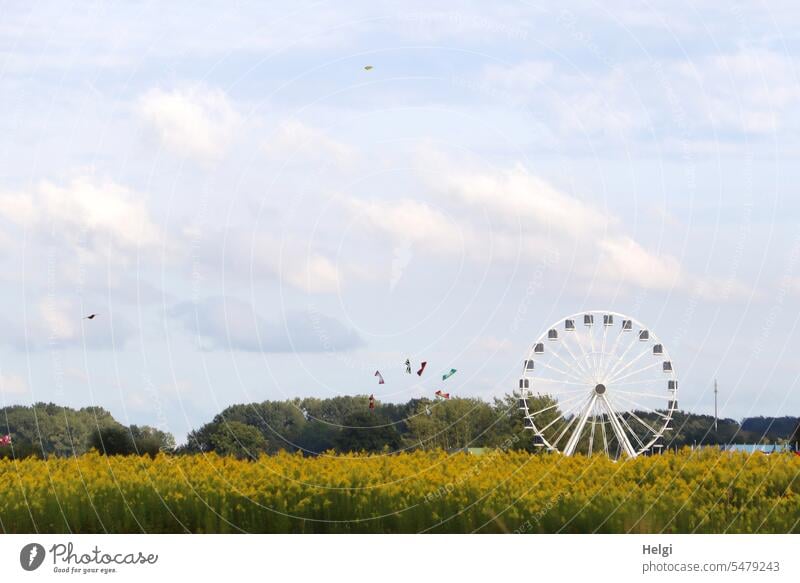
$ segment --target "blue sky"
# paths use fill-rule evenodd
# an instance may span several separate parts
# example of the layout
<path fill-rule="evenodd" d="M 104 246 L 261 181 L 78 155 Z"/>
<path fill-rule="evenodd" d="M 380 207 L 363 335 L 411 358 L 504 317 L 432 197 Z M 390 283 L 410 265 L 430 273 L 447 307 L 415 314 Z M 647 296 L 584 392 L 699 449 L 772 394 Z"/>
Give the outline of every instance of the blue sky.
<path fill-rule="evenodd" d="M 720 379 L 722 414 L 729 416 L 800 414 L 796 358 L 800 264 L 800 199 L 797 195 L 800 116 L 797 56 L 800 12 L 788 2 L 743 8 L 711 3 L 511 4 L 459 2 L 427 3 L 187 3 L 123 2 L 96 4 L 3 2 L 0 26 L 0 251 L 4 341 L 0 347 L 0 395 L 4 404 L 52 401 L 73 406 L 103 405 L 123 422 L 157 425 L 182 437 L 231 402 L 376 392 L 378 399 L 402 401 L 439 389 L 432 377 L 409 381 L 401 374 L 404 359 L 427 360 L 432 370 L 460 369 L 449 388 L 455 394 L 488 398 L 512 391 L 520 364 L 531 342 L 556 319 L 588 308 L 628 313 L 651 326 L 668 345 L 681 381 L 681 407 L 703 413 L 711 412 L 713 378 Z M 373 370 L 385 370 L 386 386 L 374 385 Z"/>

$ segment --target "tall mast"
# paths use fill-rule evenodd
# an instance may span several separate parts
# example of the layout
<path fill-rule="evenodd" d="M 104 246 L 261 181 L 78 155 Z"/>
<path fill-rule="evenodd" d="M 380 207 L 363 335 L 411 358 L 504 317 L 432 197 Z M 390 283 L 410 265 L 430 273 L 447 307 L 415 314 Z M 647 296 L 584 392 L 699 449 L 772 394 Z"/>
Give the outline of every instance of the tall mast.
<path fill-rule="evenodd" d="M 718 388 L 717 384 L 717 380 L 715 378 L 714 385 L 714 429 L 716 433 L 718 426 L 718 419 L 717 400 Z"/>

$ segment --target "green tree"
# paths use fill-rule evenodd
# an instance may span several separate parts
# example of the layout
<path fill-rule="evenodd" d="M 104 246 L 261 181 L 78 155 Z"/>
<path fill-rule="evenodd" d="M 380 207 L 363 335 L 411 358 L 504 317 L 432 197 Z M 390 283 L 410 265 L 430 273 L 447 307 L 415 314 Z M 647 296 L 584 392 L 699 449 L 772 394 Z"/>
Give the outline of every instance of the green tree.
<path fill-rule="evenodd" d="M 338 450 L 346 452 L 377 452 L 385 450 L 396 450 L 400 444 L 400 435 L 393 423 L 387 417 L 376 410 L 351 413 L 344 419 L 344 426 L 336 439 L 335 444 Z"/>
<path fill-rule="evenodd" d="M 304 454 L 311 455 L 322 453 L 329 450 L 335 449 L 340 430 L 339 426 L 335 426 L 329 423 L 323 421 L 311 419 L 305 425 L 301 433 L 298 437 L 297 444 L 303 450 Z"/>
<path fill-rule="evenodd" d="M 129 455 L 135 453 L 135 449 L 134 442 L 129 429 L 121 425 L 114 425 L 101 428 L 91 434 L 89 441 L 89 447 L 97 450 L 97 451 L 106 455 Z"/>
<path fill-rule="evenodd" d="M 149 455 L 154 458 L 159 452 L 170 452 L 174 450 L 175 446 L 175 442 L 174 438 L 171 434 L 146 425 L 144 426 L 130 425 L 130 433 L 134 443 L 134 450 L 140 455 Z"/>
<path fill-rule="evenodd" d="M 218 424 L 216 429 L 211 435 L 211 444 L 213 451 L 220 455 L 230 455 L 242 459 L 256 459 L 263 453 L 268 452 L 268 442 L 257 428 L 235 421 Z"/>
<path fill-rule="evenodd" d="M 213 451 L 222 456 L 234 456 L 240 459 L 257 459 L 259 455 L 268 451 L 268 442 L 257 428 L 238 421 L 223 421 L 221 422 L 212 422 L 189 434 L 187 447 L 183 448 L 180 453 L 208 452 Z"/>
<path fill-rule="evenodd" d="M 16 405 L 3 408 L 0 412 L 0 433 L 7 433 L 11 435 L 14 446 L 14 456 L 19 457 L 35 454 L 41 457 L 52 455 L 66 456 L 83 454 L 87 449 L 90 435 L 99 428 L 117 424 L 109 412 L 99 407 L 89 407 L 77 410 L 49 403 L 40 402 L 30 406 L 22 406 Z"/>
<path fill-rule="evenodd" d="M 297 449 L 297 441 L 306 423 L 305 417 L 297 404 L 290 401 L 266 401 L 261 403 L 254 403 L 243 405 L 234 405 L 227 408 L 214 418 L 213 422 L 219 424 L 235 421 L 258 429 L 268 444 L 271 454 L 281 449 L 292 451 Z"/>
<path fill-rule="evenodd" d="M 800 451 L 800 425 L 799 423 L 790 437 L 789 442 L 790 446 L 793 447 L 795 451 Z"/>
<path fill-rule="evenodd" d="M 455 449 L 496 445 L 500 434 L 496 425 L 504 420 L 498 416 L 503 415 L 482 400 L 471 398 L 454 398 L 436 402 L 420 402 L 415 413 L 408 418 L 407 423 L 410 432 L 404 437 L 407 444 L 427 449 L 432 448 Z"/>

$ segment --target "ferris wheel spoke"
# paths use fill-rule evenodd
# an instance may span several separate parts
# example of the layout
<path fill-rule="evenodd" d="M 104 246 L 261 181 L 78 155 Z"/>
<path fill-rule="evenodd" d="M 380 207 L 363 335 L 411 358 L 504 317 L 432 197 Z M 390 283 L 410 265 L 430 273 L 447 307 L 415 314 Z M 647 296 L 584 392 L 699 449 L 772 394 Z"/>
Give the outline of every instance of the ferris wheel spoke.
<path fill-rule="evenodd" d="M 598 376 L 603 369 L 604 362 L 603 358 L 605 354 L 605 349 L 607 337 L 609 326 L 606 326 L 604 322 L 603 335 L 600 352 L 600 361 L 598 365 L 598 371 L 597 369 Z"/>
<path fill-rule="evenodd" d="M 552 353 L 559 361 L 565 365 L 568 370 L 570 368 L 570 364 L 568 363 L 559 356 L 557 352 L 553 351 Z M 585 374 L 585 373 L 582 369 L 579 371 L 574 371 L 580 374 Z"/>
<path fill-rule="evenodd" d="M 620 380 L 626 379 L 658 366 L 662 363 L 657 362 L 653 364 L 629 373 L 623 376 L 619 376 L 608 380 L 608 384 L 611 385 L 616 382 Z"/>
<path fill-rule="evenodd" d="M 553 366 L 545 363 L 539 362 L 539 365 L 554 371 L 561 373 L 567 377 L 579 382 L 584 383 L 587 381 L 570 373 Z"/>
<path fill-rule="evenodd" d="M 638 407 L 642 410 L 652 413 L 666 420 L 670 420 L 672 416 L 665 415 L 659 411 L 648 406 L 643 405 L 639 403 L 622 393 L 617 393 L 616 395 L 618 398 L 623 400 Z"/>
<path fill-rule="evenodd" d="M 652 433 L 655 436 L 659 435 L 659 432 L 657 431 L 652 427 L 640 418 L 636 413 L 632 411 L 628 411 L 629 414 Z"/>
<path fill-rule="evenodd" d="M 594 370 L 593 375 L 594 382 L 597 382 L 600 378 L 600 371 L 603 367 L 605 362 L 605 353 L 599 351 L 596 355 L 596 365 Z"/>
<path fill-rule="evenodd" d="M 639 443 L 640 447 L 644 448 L 645 446 L 641 439 L 622 414 L 619 415 L 624 424 L 637 441 Z M 634 417 L 640 421 L 645 427 L 653 433 L 658 434 L 650 426 L 643 421 L 631 411 L 626 411 L 626 413 Z"/>
<path fill-rule="evenodd" d="M 579 417 L 577 414 L 573 414 L 572 418 L 569 420 L 556 439 L 551 445 L 554 447 L 556 447 L 558 443 L 564 436 L 572 425 Z"/>
<path fill-rule="evenodd" d="M 551 405 L 539 410 L 529 414 L 529 416 L 533 417 L 537 415 L 552 409 L 563 406 L 567 403 L 580 399 L 581 395 L 577 395 L 555 403 L 555 404 Z"/>
<path fill-rule="evenodd" d="M 583 380 L 579 382 L 574 380 L 570 380 L 559 378 L 552 376 L 546 376 L 543 374 L 536 374 L 529 377 L 536 386 L 543 385 L 551 385 L 555 386 L 564 385 L 588 388 L 591 384 L 587 381 Z"/>
<path fill-rule="evenodd" d="M 576 329 L 575 333 L 574 338 L 576 344 L 580 350 L 583 357 L 583 361 L 580 361 L 582 365 L 584 360 L 586 363 L 586 368 L 584 371 L 588 378 L 590 376 L 591 372 L 588 370 L 591 366 L 588 355 L 580 339 L 580 338 Z"/>
<path fill-rule="evenodd" d="M 610 357 L 611 357 L 608 362 L 609 364 L 601 371 L 601 375 L 605 377 L 608 372 L 608 370 L 611 366 L 611 363 L 614 362 L 613 357 L 616 353 L 620 340 L 623 336 L 623 331 L 619 331 L 615 340 L 609 353 Z"/>
<path fill-rule="evenodd" d="M 650 351 L 649 346 L 648 349 L 643 352 L 635 358 L 630 361 L 622 368 L 611 374 L 620 374 L 626 370 L 631 366 L 640 360 L 643 356 L 648 355 Z"/>
<path fill-rule="evenodd" d="M 651 378 L 646 378 L 644 379 L 635 380 L 624 382 L 614 382 L 613 385 L 614 387 L 627 386 L 641 384 L 653 384 L 656 382 Z"/>
<path fill-rule="evenodd" d="M 624 394 L 640 396 L 655 398 L 660 399 L 666 399 L 670 395 L 662 394 L 658 394 L 646 393 L 634 391 L 616 391 L 615 389 L 615 394 Z M 619 385 L 614 385 L 615 388 Z"/>
<path fill-rule="evenodd" d="M 632 437 L 638 442 L 641 447 L 644 447 L 644 445 L 637 434 L 630 425 L 625 417 L 618 407 L 615 406 L 612 400 L 610 395 L 606 397 L 606 398 L 616 414 L 621 426 L 623 431 L 627 428 Z"/>
<path fill-rule="evenodd" d="M 607 424 L 602 419 L 602 408 L 598 407 L 598 408 L 601 413 L 601 431 L 603 439 L 603 444 L 605 453 L 608 457 L 609 453 L 609 447 L 608 442 L 605 425 Z"/>
<path fill-rule="evenodd" d="M 644 444 L 637 434 L 632 428 L 625 418 L 621 413 L 619 417 L 622 422 L 639 445 L 639 447 L 643 449 L 645 447 Z"/>
<path fill-rule="evenodd" d="M 619 420 L 623 433 L 626 427 L 628 432 L 634 439 L 638 443 L 640 448 L 644 448 L 644 444 L 637 434 L 632 428 L 625 418 L 621 413 L 617 413 L 617 419 Z"/>
<path fill-rule="evenodd" d="M 548 381 L 554 385 L 563 384 L 568 384 L 583 387 L 579 389 L 573 389 L 558 391 L 558 395 L 568 394 L 575 393 L 584 393 L 588 392 L 587 384 L 572 383 L 568 383 L 564 381 Z M 552 388 L 557 388 L 556 386 Z M 547 392 L 543 394 L 548 394 Z"/>
<path fill-rule="evenodd" d="M 545 426 L 538 430 L 539 435 L 543 435 L 545 431 L 555 424 L 556 423 L 563 420 L 563 417 L 557 417 Z"/>
<path fill-rule="evenodd" d="M 594 334 L 593 329 L 594 331 L 594 326 L 590 326 L 589 336 L 591 352 L 592 372 L 596 374 L 596 367 L 595 352 Z"/>
<path fill-rule="evenodd" d="M 588 418 L 597 398 L 597 394 L 595 392 L 581 412 L 580 419 L 575 430 L 566 444 L 564 451 L 565 455 L 572 455 L 577 447 L 578 442 L 587 422 Z"/>
<path fill-rule="evenodd" d="M 608 376 L 614 375 L 616 373 L 616 369 L 623 363 L 625 358 L 632 348 L 636 345 L 637 341 L 636 335 L 634 336 L 631 341 L 610 371 L 609 370 Z"/>
<path fill-rule="evenodd" d="M 563 341 L 562 343 L 565 348 L 570 355 L 577 367 L 580 369 L 581 373 L 588 376 L 588 371 L 584 368 L 583 364 L 575 355 L 572 351 L 566 339 L 566 336 L 569 336 L 570 334 L 565 333 L 565 337 Z"/>
<path fill-rule="evenodd" d="M 590 434 L 589 435 L 588 453 L 588 457 L 591 457 L 593 449 L 594 442 L 594 438 L 596 426 L 596 419 L 597 401 L 596 398 L 592 409 Z"/>
<path fill-rule="evenodd" d="M 632 458 L 637 456 L 621 425 L 611 404 L 604 394 L 601 397 L 609 416 L 609 421 L 618 441 L 618 446 L 627 454 Z"/>

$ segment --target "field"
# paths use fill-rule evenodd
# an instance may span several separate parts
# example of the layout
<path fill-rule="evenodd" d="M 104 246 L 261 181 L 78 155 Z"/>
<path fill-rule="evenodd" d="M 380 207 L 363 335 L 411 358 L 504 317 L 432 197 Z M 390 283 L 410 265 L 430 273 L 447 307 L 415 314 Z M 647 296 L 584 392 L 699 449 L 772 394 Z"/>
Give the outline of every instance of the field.
<path fill-rule="evenodd" d="M 7 460 L 0 461 L 0 525 L 6 533 L 237 532 L 310 533 L 378 532 L 397 533 L 433 532 L 540 533 L 634 532 L 771 533 L 800 532 L 800 457 L 791 454 L 755 455 L 687 451 L 617 463 L 604 459 L 497 451 L 480 456 L 423 451 L 396 455 L 303 457 L 289 454 L 262 457 L 255 463 L 212 455 L 140 457 L 105 457 L 92 453 L 75 458 Z"/>

